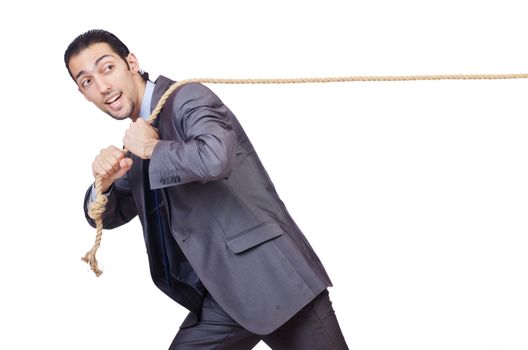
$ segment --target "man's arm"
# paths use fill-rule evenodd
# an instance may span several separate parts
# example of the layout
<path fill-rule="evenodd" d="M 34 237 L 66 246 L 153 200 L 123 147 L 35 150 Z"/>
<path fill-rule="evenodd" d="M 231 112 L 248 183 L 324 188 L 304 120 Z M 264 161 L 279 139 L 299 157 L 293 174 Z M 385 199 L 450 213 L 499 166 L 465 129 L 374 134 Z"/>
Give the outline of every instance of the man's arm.
<path fill-rule="evenodd" d="M 132 164 L 132 160 L 124 158 L 124 152 L 112 146 L 101 151 L 92 164 L 92 168 L 94 176 L 103 176 L 103 192 L 108 198 L 105 211 L 103 214 L 103 228 L 108 229 L 117 227 L 126 223 L 137 215 L 137 209 L 128 183 L 128 179 L 126 175 Z M 95 199 L 94 187 L 93 185 L 87 190 L 84 201 L 84 208 L 86 219 L 91 226 L 95 227 L 95 221 L 89 217 L 88 212 L 89 205 Z"/>
<path fill-rule="evenodd" d="M 149 174 L 152 189 L 161 188 L 196 181 L 203 182 L 217 180 L 227 177 L 232 169 L 236 154 L 236 135 L 230 122 L 227 117 L 228 111 L 226 107 L 214 93 L 206 87 L 200 84 L 191 83 L 183 86 L 176 94 L 170 110 L 173 123 L 185 141 L 167 140 L 160 140 L 155 146 L 150 159 Z"/>

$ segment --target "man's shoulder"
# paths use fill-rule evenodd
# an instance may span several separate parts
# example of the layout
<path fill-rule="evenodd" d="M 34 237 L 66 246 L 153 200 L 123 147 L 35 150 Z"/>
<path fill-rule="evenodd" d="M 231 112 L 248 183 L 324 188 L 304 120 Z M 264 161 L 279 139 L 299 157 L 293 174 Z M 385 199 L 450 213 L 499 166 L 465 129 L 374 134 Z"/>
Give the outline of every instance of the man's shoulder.
<path fill-rule="evenodd" d="M 171 110 L 177 110 L 181 108 L 194 108 L 200 106 L 216 106 L 222 103 L 216 94 L 211 89 L 199 82 L 187 82 L 177 88 L 168 98 L 165 104 L 166 107 L 170 107 Z M 166 91 L 172 86 L 178 82 L 160 75 L 156 81 L 155 95 L 159 95 L 156 100 L 159 100 Z"/>
<path fill-rule="evenodd" d="M 203 94 L 214 94 L 209 88 L 198 81 L 188 81 L 188 82 L 184 80 L 180 82 L 184 83 L 176 89 L 172 95 L 181 94 L 183 95 L 188 94 L 194 94 L 198 95 Z M 170 79 L 162 75 L 160 75 L 155 82 L 156 90 L 165 92 L 172 86 L 179 83 L 178 81 Z"/>

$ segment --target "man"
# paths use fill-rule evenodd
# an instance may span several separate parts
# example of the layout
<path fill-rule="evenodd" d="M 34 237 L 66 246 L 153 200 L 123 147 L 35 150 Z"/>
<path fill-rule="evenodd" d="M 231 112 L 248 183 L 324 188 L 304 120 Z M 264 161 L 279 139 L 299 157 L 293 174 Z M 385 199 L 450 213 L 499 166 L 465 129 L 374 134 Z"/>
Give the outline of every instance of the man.
<path fill-rule="evenodd" d="M 132 122 L 123 139 L 124 146 L 131 154 L 130 158 L 119 148 L 112 146 L 102 150 L 92 164 L 93 176 L 103 176 L 103 193 L 108 196 L 107 208 L 103 216 L 104 227 L 109 229 L 122 225 L 138 215 L 142 225 L 153 282 L 165 293 L 190 311 L 172 342 L 170 349 L 252 349 L 261 339 L 274 349 L 347 349 L 326 289 L 332 284 L 323 266 L 304 236 L 288 213 L 238 120 L 213 92 L 201 84 L 187 84 L 176 90 L 168 99 L 153 126 L 145 121 L 160 98 L 173 82 L 161 75 L 153 84 L 139 68 L 138 60 L 116 36 L 103 30 L 91 30 L 75 38 L 65 52 L 65 63 L 80 92 L 100 109 L 115 119 L 131 118 Z M 84 204 L 85 212 L 95 193 L 93 186 L 88 189 Z M 94 222 L 87 216 L 88 222 L 94 227 Z"/>

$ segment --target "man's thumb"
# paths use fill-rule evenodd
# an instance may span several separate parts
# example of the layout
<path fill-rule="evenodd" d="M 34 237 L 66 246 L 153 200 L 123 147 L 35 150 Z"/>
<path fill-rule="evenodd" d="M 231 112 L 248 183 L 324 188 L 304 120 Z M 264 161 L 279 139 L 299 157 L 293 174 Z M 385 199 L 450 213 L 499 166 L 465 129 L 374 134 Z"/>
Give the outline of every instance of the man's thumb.
<path fill-rule="evenodd" d="M 121 160 L 120 160 L 119 164 L 120 168 L 113 176 L 114 181 L 115 180 L 125 175 L 132 166 L 133 161 L 129 158 L 125 158 Z"/>
<path fill-rule="evenodd" d="M 120 166 L 121 170 L 128 171 L 132 166 L 133 162 L 131 158 L 122 158 L 124 159 L 120 160 Z"/>

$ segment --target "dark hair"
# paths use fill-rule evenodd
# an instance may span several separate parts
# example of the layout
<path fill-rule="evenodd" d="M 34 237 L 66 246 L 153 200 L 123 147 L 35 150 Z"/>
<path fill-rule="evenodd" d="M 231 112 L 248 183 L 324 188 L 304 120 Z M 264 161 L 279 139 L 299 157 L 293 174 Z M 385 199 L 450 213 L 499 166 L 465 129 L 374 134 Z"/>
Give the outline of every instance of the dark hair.
<path fill-rule="evenodd" d="M 113 34 L 107 31 L 99 29 L 93 29 L 77 36 L 69 45 L 64 54 L 64 60 L 66 67 L 71 76 L 69 68 L 69 63 L 72 57 L 78 55 L 83 50 L 96 43 L 107 43 L 116 54 L 117 54 L 128 64 L 126 60 L 130 52 L 127 46 L 118 38 Z"/>

